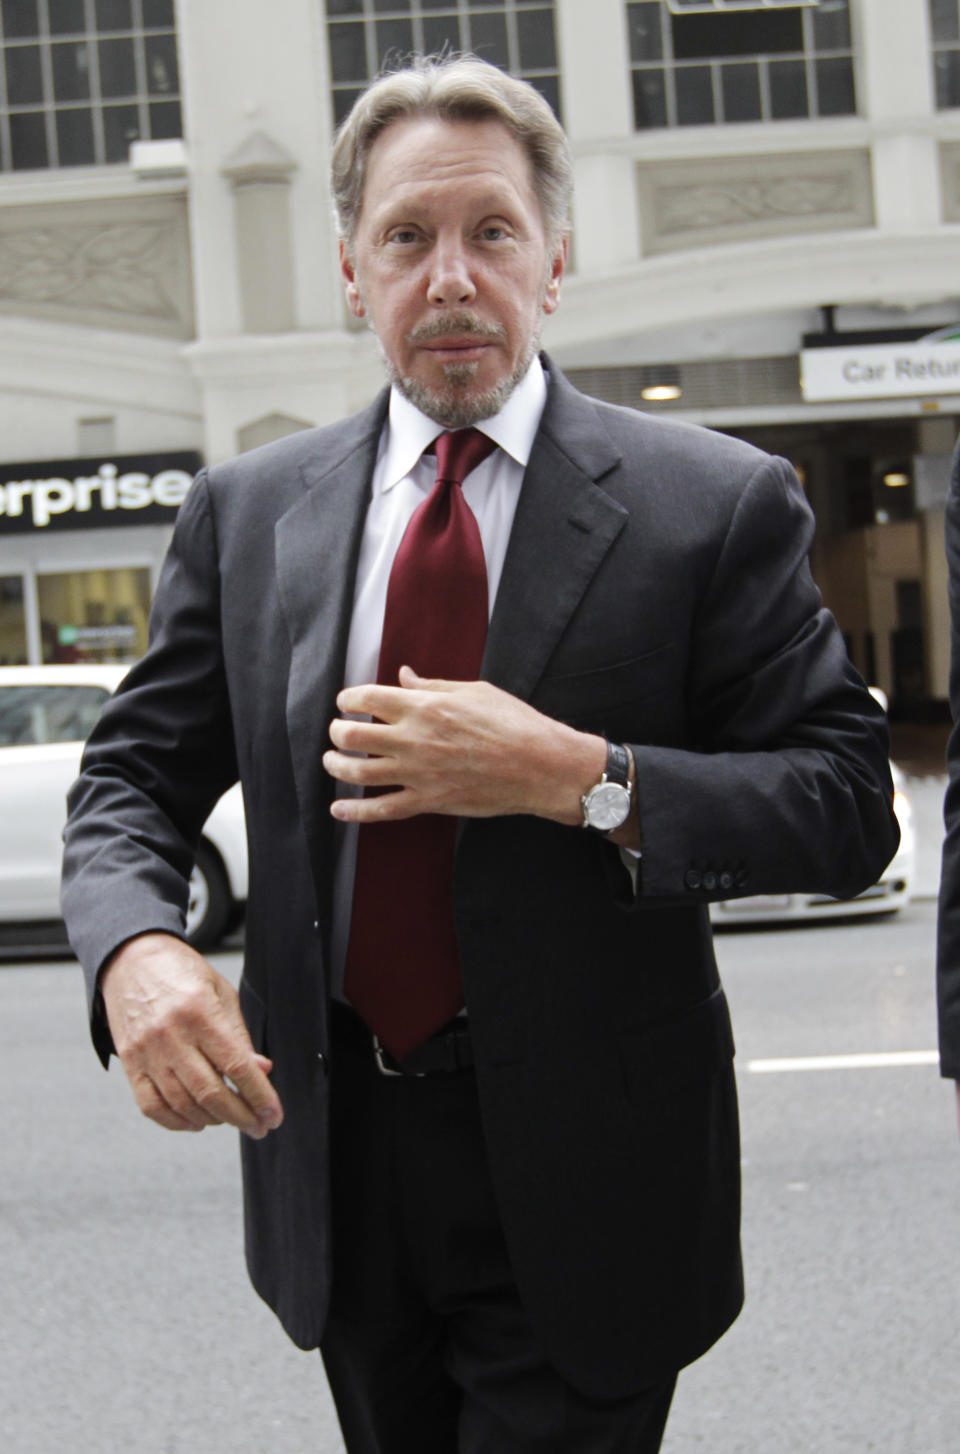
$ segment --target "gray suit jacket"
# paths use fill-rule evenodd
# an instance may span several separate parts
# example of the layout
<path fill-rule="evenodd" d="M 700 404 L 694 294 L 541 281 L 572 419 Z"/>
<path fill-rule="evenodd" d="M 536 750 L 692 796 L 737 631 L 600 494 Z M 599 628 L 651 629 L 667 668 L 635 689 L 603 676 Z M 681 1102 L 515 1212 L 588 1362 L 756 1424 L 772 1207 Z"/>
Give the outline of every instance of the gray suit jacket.
<path fill-rule="evenodd" d="M 806 569 L 811 516 L 790 467 L 728 437 L 597 403 L 577 393 L 554 367 L 546 409 L 525 478 L 488 639 L 483 676 L 554 716 L 629 743 L 636 756 L 644 850 L 636 888 L 611 844 L 583 831 L 520 815 L 461 823 L 455 873 L 456 918 L 490 1160 L 521 1292 L 553 1358 L 575 1384 L 600 1396 L 622 1395 L 700 1355 L 740 1308 L 739 1159 L 731 1029 L 713 955 L 706 903 L 713 897 L 803 889 L 848 896 L 869 885 L 897 844 L 883 719 L 855 673 Z M 315 1346 L 324 1327 L 329 1261 L 326 1133 L 327 953 L 335 837 L 321 757 L 343 668 L 357 554 L 386 396 L 355 419 L 300 434 L 201 473 L 183 507 L 154 605 L 151 648 L 102 717 L 72 793 L 63 908 L 92 993 L 103 960 L 124 938 L 151 928 L 180 932 L 191 849 L 212 801 L 239 775 L 244 787 L 252 859 L 241 1001 L 256 1045 L 272 1057 L 287 1120 L 263 1142 L 244 1142 L 247 1251 L 252 1278 L 300 1346 Z M 94 1016 L 100 1054 L 109 1054 L 109 1036 Z"/>

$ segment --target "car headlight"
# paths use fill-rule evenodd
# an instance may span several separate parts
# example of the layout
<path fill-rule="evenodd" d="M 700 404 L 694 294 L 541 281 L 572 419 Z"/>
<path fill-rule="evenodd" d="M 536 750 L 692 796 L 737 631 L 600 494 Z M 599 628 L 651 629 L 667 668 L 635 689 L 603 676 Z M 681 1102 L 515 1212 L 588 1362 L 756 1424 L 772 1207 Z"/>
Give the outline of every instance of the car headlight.
<path fill-rule="evenodd" d="M 912 806 L 908 795 L 904 789 L 896 787 L 893 798 L 893 808 L 899 823 L 904 827 L 909 823 L 912 817 Z"/>

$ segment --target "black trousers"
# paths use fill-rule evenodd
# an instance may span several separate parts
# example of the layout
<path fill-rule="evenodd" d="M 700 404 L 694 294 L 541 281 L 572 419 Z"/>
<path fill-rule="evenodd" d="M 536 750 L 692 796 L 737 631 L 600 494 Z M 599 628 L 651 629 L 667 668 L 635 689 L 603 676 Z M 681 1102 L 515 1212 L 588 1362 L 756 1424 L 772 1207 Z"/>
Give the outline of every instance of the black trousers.
<path fill-rule="evenodd" d="M 349 1454 L 657 1454 L 676 1382 L 673 1378 L 630 1399 L 608 1402 L 587 1399 L 570 1386 L 548 1362 L 522 1307 L 512 1273 L 489 1176 L 473 1071 L 413 1079 L 381 1076 L 369 1051 L 352 1044 L 335 1044 L 331 1081 L 333 1126 L 334 1274 L 331 1314 L 321 1351 Z"/>

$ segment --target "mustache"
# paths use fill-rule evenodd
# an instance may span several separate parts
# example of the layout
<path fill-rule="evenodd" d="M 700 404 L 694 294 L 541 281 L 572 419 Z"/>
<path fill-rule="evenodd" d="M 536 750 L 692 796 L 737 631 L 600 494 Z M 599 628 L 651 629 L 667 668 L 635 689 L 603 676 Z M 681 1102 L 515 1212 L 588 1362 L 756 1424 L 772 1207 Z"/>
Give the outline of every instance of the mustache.
<path fill-rule="evenodd" d="M 413 344 L 421 344 L 451 335 L 501 339 L 505 338 L 505 329 L 500 325 L 486 322 L 475 314 L 467 310 L 455 310 L 448 313 L 436 316 L 412 331 L 406 337 L 406 342 Z"/>

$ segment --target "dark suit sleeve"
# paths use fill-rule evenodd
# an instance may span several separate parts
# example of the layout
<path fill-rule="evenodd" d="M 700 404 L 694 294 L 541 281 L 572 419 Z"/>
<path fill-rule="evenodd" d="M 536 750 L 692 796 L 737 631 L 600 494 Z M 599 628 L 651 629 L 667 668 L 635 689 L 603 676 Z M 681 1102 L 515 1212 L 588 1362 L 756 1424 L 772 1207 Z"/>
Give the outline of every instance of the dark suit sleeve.
<path fill-rule="evenodd" d="M 944 807 L 945 830 L 939 898 L 937 963 L 937 990 L 941 1068 L 943 1076 L 960 1080 L 960 448 L 959 444 L 955 456 L 946 516 L 946 546 L 951 627 L 950 704 L 954 725 L 949 741 L 947 758 L 948 782 Z"/>
<path fill-rule="evenodd" d="M 893 811 L 884 716 L 849 663 L 836 622 L 822 607 L 806 561 L 813 521 L 798 481 L 785 461 L 767 458 L 756 470 L 741 493 L 702 596 L 693 635 L 687 691 L 692 747 L 676 748 L 634 744 L 643 845 L 640 898 L 716 899 L 754 893 L 817 892 L 845 898 L 863 890 L 883 872 L 900 838 Z"/>
<path fill-rule="evenodd" d="M 96 1011 L 98 973 L 111 952 L 134 935 L 156 929 L 182 937 L 194 848 L 214 802 L 238 778 L 221 646 L 216 542 L 205 472 L 196 479 L 180 512 L 151 613 L 150 649 L 108 704 L 84 751 L 80 777 L 69 792 L 61 905 L 73 947 L 85 971 L 91 1011 Z M 103 1058 L 111 1049 L 105 1025 L 94 1015 L 94 1039 Z"/>

